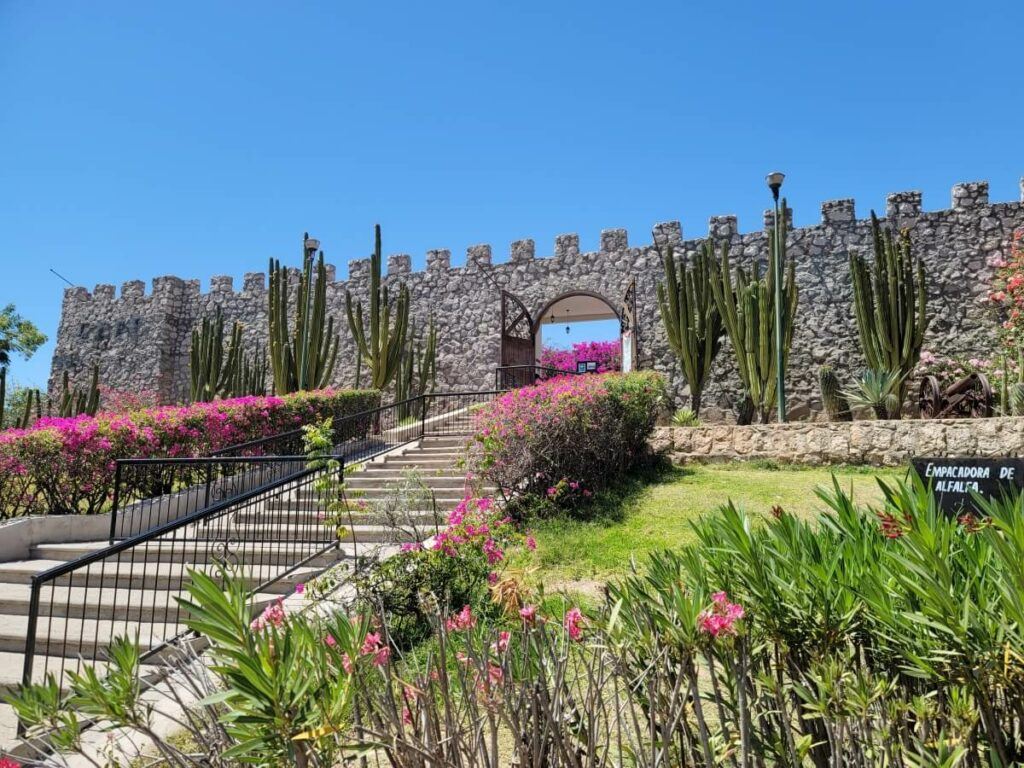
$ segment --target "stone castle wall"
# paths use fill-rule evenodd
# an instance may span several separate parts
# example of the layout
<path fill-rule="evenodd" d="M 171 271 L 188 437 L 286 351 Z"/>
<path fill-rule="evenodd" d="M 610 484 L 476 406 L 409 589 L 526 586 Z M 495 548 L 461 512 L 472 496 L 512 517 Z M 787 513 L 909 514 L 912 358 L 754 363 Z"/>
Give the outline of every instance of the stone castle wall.
<path fill-rule="evenodd" d="M 666 372 L 678 403 L 682 403 L 686 385 L 667 345 L 656 304 L 656 285 L 663 275 L 658 248 L 668 245 L 689 256 L 709 237 L 730 242 L 734 264 L 766 257 L 767 231 L 741 233 L 735 216 L 711 217 L 707 236 L 685 240 L 679 221 L 655 225 L 651 243 L 631 247 L 625 230 L 603 230 L 598 251 L 580 252 L 578 234 L 557 236 L 552 257 L 538 259 L 532 239 L 513 242 L 508 259 L 496 262 L 490 245 L 469 247 L 465 267 L 452 267 L 449 250 L 429 250 L 425 271 L 412 272 L 410 255 L 396 253 L 387 259 L 387 281 L 404 281 L 410 288 L 414 320 L 420 328 L 433 313 L 440 331 L 438 368 L 441 389 L 490 388 L 500 356 L 500 293 L 502 288 L 520 297 L 535 316 L 552 298 L 582 289 L 602 295 L 615 307 L 631 279 L 636 277 L 640 366 Z M 125 282 L 118 297 L 111 285 L 66 289 L 51 376 L 51 388 L 65 368 L 83 382 L 93 361 L 100 363 L 102 384 L 116 389 L 155 390 L 164 402 L 187 396 L 190 331 L 205 316 L 221 306 L 228 321 L 241 320 L 250 344 L 266 342 L 266 274 L 248 272 L 239 291 L 230 277 L 212 277 L 210 290 L 203 294 L 198 281 L 165 276 L 154 280 L 150 294 L 140 281 Z M 994 257 L 1008 255 L 1014 231 L 1024 226 L 1024 180 L 1021 202 L 990 203 L 986 181 L 954 186 L 951 209 L 924 212 L 920 192 L 895 193 L 887 198 L 886 219 L 908 229 L 928 272 L 929 306 L 933 319 L 926 344 L 930 349 L 965 355 L 989 349 L 995 320 L 983 303 Z M 856 340 L 848 262 L 850 251 L 871 253 L 870 221 L 856 218 L 853 199 L 824 202 L 819 224 L 789 230 L 788 253 L 795 260 L 800 299 L 788 384 L 795 416 L 817 407 L 816 367 L 829 362 L 850 380 L 864 364 Z M 354 353 L 343 306 L 346 288 L 358 297 L 368 294 L 369 259 L 349 261 L 349 280 L 337 282 L 329 269 L 328 302 L 341 333 L 342 346 L 335 377 L 337 385 L 354 384 Z M 728 409 L 739 387 L 728 343 L 724 344 L 705 401 L 706 407 Z M 771 222 L 771 211 L 765 211 L 765 229 Z"/>

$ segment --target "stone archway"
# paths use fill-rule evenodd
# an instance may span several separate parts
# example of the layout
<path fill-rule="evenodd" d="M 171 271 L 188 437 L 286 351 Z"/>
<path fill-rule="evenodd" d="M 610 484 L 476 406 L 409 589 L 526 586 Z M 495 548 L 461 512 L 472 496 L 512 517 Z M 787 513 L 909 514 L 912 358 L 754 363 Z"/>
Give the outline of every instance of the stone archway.
<path fill-rule="evenodd" d="M 535 316 L 533 322 L 534 353 L 537 360 L 540 360 L 544 343 L 544 327 L 552 329 L 564 324 L 568 327 L 571 323 L 606 320 L 615 320 L 623 329 L 625 313 L 621 309 L 617 309 L 613 302 L 599 293 L 587 290 L 574 290 L 562 294 L 548 301 Z"/>

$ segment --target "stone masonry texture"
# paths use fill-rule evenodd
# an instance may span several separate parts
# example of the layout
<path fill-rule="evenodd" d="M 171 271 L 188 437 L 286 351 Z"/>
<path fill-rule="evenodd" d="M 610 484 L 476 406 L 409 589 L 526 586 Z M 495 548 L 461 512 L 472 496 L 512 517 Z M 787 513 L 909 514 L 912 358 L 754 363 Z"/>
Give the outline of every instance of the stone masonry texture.
<path fill-rule="evenodd" d="M 669 350 L 656 304 L 656 284 L 663 278 L 659 248 L 673 247 L 678 254 L 690 259 L 708 236 L 729 242 L 734 264 L 766 259 L 767 231 L 740 233 L 735 216 L 715 216 L 703 238 L 685 239 L 679 221 L 654 225 L 650 244 L 632 245 L 625 229 L 603 230 L 598 251 L 581 253 L 576 233 L 557 236 L 552 257 L 537 257 L 533 239 L 517 240 L 502 258 L 487 244 L 469 247 L 465 266 L 452 267 L 450 250 L 429 250 L 426 270 L 413 273 L 406 253 L 388 257 L 388 282 L 405 281 L 411 293 L 413 322 L 422 329 L 432 313 L 439 327 L 438 377 L 440 390 L 490 388 L 500 357 L 500 293 L 503 288 L 521 298 L 535 319 L 549 302 L 566 293 L 583 290 L 601 295 L 616 310 L 631 279 L 636 278 L 640 366 L 666 373 L 676 405 L 685 404 L 686 387 L 678 363 Z M 221 307 L 228 322 L 242 321 L 248 345 L 266 344 L 266 275 L 247 273 L 238 291 L 230 277 L 212 277 L 209 292 L 201 292 L 199 281 L 169 276 L 155 279 L 148 294 L 142 281 L 125 282 L 118 296 L 110 285 L 66 289 L 50 380 L 52 390 L 64 369 L 83 384 L 94 361 L 100 365 L 101 384 L 114 389 L 155 391 L 164 403 L 187 397 L 190 333 L 203 317 Z M 951 208 L 924 212 L 918 191 L 889 195 L 883 221 L 907 228 L 928 275 L 929 310 L 933 317 L 925 347 L 946 354 L 970 354 L 990 348 L 996 320 L 983 303 L 991 275 L 990 259 L 1008 255 L 1014 231 L 1024 226 L 1024 180 L 1021 202 L 990 203 L 987 182 L 959 184 L 953 188 Z M 856 339 L 848 261 L 850 252 L 871 254 L 870 220 L 856 216 L 853 199 L 824 202 L 819 224 L 789 230 L 787 251 L 795 261 L 800 298 L 791 362 L 787 377 L 792 417 L 819 410 L 816 380 L 817 366 L 830 362 L 848 382 L 865 366 Z M 345 289 L 366 300 L 369 282 L 369 259 L 349 261 L 349 280 L 337 282 L 329 269 L 328 303 L 342 338 L 335 384 L 350 387 L 354 382 L 354 348 L 345 317 Z M 717 361 L 705 399 L 706 419 L 726 416 L 740 388 L 727 341 Z"/>
<path fill-rule="evenodd" d="M 669 457 L 674 463 L 770 460 L 785 463 L 820 465 L 840 463 L 880 466 L 905 466 L 912 457 L 1019 457 L 1024 455 L 1024 417 L 978 419 L 824 422 L 792 422 L 785 424 L 751 425 L 714 425 L 695 427 L 663 427 L 656 429 L 650 443 L 656 451 Z"/>

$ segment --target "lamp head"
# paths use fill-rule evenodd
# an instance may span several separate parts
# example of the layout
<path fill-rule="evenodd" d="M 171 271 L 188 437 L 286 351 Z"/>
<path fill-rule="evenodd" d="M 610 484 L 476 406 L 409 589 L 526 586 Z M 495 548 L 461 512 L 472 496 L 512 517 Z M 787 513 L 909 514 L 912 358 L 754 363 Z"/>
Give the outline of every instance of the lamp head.
<path fill-rule="evenodd" d="M 785 178 L 785 174 L 779 171 L 773 171 L 766 176 L 766 180 L 767 186 L 771 189 L 774 199 L 778 201 L 779 191 Z"/>

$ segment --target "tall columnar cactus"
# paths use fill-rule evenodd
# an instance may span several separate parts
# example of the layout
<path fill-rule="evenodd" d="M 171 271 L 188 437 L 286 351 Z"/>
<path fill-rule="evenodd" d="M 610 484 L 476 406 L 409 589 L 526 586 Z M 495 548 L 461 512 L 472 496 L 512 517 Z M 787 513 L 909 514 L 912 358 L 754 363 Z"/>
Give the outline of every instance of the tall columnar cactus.
<path fill-rule="evenodd" d="M 433 318 L 431 317 L 424 338 L 414 341 L 414 332 L 409 332 L 406 352 L 403 356 L 400 365 L 400 370 L 396 378 L 396 401 L 404 402 L 433 392 L 436 386 L 436 375 L 437 331 Z M 399 417 L 403 419 L 413 414 L 414 404 L 407 403 L 399 407 Z M 421 413 L 426 411 L 426 402 L 421 404 Z"/>
<path fill-rule="evenodd" d="M 6 367 L 0 365 L 0 431 L 4 428 L 6 401 Z"/>
<path fill-rule="evenodd" d="M 766 424 L 776 401 L 776 368 L 781 365 L 784 372 L 788 363 L 798 299 L 794 264 L 786 258 L 786 224 L 783 219 L 778 224 L 783 228 L 777 240 L 769 229 L 769 256 L 766 274 L 762 278 L 758 261 L 753 262 L 750 273 L 740 267 L 736 267 L 734 280 L 727 247 L 722 247 L 720 259 L 712 260 L 710 280 L 713 295 L 733 348 L 742 384 L 760 421 Z M 783 339 L 782 360 L 778 359 L 775 348 L 775 262 L 780 261 L 785 272 L 783 282 Z"/>
<path fill-rule="evenodd" d="M 408 289 L 404 283 L 399 283 L 397 300 L 392 304 L 388 287 L 382 285 L 381 226 L 375 225 L 375 247 L 371 262 L 369 306 L 369 333 L 365 327 L 362 300 L 354 301 L 350 291 L 346 291 L 346 308 L 349 324 L 359 357 L 367 364 L 370 375 L 369 387 L 383 390 L 398 375 L 408 328 L 409 305 Z"/>
<path fill-rule="evenodd" d="M 250 355 L 244 354 L 242 337 L 243 327 L 238 321 L 233 326 L 226 356 L 224 350 L 224 320 L 219 307 L 214 318 L 203 318 L 201 325 L 193 330 L 190 354 L 190 393 L 192 401 L 209 402 L 219 397 L 239 397 L 247 395 L 264 395 L 266 391 L 267 360 L 265 352 L 260 351 Z"/>
<path fill-rule="evenodd" d="M 288 271 L 276 260 L 271 258 L 269 272 L 268 310 L 270 345 L 269 353 L 273 374 L 274 393 L 279 394 L 322 388 L 330 383 L 338 353 L 339 337 L 334 330 L 334 317 L 327 315 L 326 306 L 327 273 L 322 250 L 315 262 L 311 251 L 304 251 L 304 263 L 294 304 L 294 331 L 289 330 L 290 298 Z"/>
<path fill-rule="evenodd" d="M 872 210 L 871 221 L 873 238 L 874 264 L 870 266 L 862 255 L 850 254 L 850 266 L 854 299 L 854 311 L 861 348 L 871 370 L 892 372 L 901 378 L 897 396 L 900 406 L 896 414 L 897 419 L 905 399 L 909 380 L 919 360 L 925 333 L 929 324 L 924 268 L 922 262 L 914 259 L 908 231 L 897 232 L 890 226 L 883 228 Z"/>
<path fill-rule="evenodd" d="M 41 399 L 41 392 L 37 389 L 29 389 L 25 401 L 23 411 L 20 417 L 16 418 L 14 426 L 20 429 L 27 429 L 34 421 L 42 416 Z M 33 407 L 34 405 L 35 419 L 33 419 Z"/>
<path fill-rule="evenodd" d="M 671 247 L 663 252 L 665 282 L 657 285 L 658 306 L 670 347 L 680 361 L 690 392 L 692 411 L 699 416 L 702 393 L 714 360 L 720 350 L 723 334 L 722 317 L 714 298 L 711 285 L 712 263 L 715 259 L 713 242 L 709 239 L 695 256 L 692 266 L 688 267 L 685 258 L 677 261 Z M 728 246 L 723 243 L 723 253 Z"/>
<path fill-rule="evenodd" d="M 62 377 L 61 395 L 58 401 L 58 415 L 62 417 L 72 417 L 84 414 L 94 416 L 99 409 L 99 388 L 98 384 L 99 370 L 98 365 L 93 365 L 89 388 L 84 391 L 70 385 L 69 372 L 65 370 Z"/>
<path fill-rule="evenodd" d="M 825 412 L 830 421 L 852 421 L 852 415 L 848 399 L 843 393 L 838 379 L 833 368 L 828 365 L 823 365 L 819 368 L 818 376 L 820 391 Z"/>

